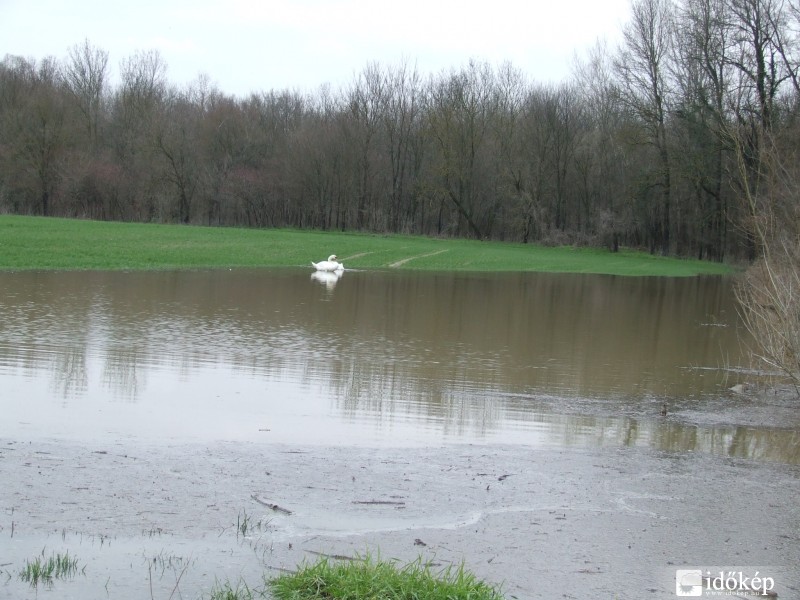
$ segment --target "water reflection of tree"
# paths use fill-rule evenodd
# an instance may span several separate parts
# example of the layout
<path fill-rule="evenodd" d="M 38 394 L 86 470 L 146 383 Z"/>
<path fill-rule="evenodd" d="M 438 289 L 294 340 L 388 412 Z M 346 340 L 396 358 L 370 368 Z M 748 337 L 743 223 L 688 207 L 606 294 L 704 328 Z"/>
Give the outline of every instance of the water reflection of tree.
<path fill-rule="evenodd" d="M 701 327 L 711 311 L 719 319 L 735 320 L 726 300 L 731 291 L 717 280 L 649 281 L 618 278 L 537 276 L 526 274 L 495 276 L 348 274 L 332 295 L 306 274 L 227 272 L 206 273 L 44 275 L 31 284 L 36 302 L 2 306 L 27 342 L 12 351 L 32 369 L 39 369 L 45 359 L 54 373 L 54 386 L 66 394 L 87 390 L 88 363 L 101 357 L 103 387 L 134 402 L 143 394 L 151 370 L 163 367 L 183 380 L 204 369 L 226 368 L 266 380 L 299 382 L 307 391 L 333 403 L 335 418 L 370 421 L 385 425 L 403 422 L 464 439 L 488 438 L 512 429 L 548 444 L 600 446 L 646 446 L 665 451 L 700 451 L 724 455 L 798 461 L 797 442 L 779 430 L 741 428 L 731 439 L 732 428 L 701 426 L 657 417 L 660 401 L 650 417 L 637 414 L 667 376 L 671 385 L 684 385 L 683 372 L 675 379 L 675 365 L 695 355 L 704 365 L 736 335 L 732 327 Z M 712 376 L 688 384 L 714 387 Z M 636 398 L 618 397 L 630 388 L 636 392 Z"/>
<path fill-rule="evenodd" d="M 132 402 L 136 401 L 138 396 L 146 386 L 147 380 L 147 370 L 141 367 L 145 362 L 145 354 L 138 347 L 118 347 L 108 349 L 106 353 L 102 376 L 103 385 L 108 389 Z"/>
<path fill-rule="evenodd" d="M 490 395 L 483 394 L 476 388 L 466 389 L 462 380 L 435 376 L 435 367 L 428 377 L 419 378 L 418 365 L 399 364 L 390 357 L 373 356 L 373 360 L 363 363 L 353 360 L 333 360 L 328 366 L 329 372 L 315 372 L 313 368 L 305 372 L 305 378 L 325 377 L 329 391 L 339 412 L 351 421 L 367 419 L 388 424 L 395 420 L 409 420 L 419 423 L 435 424 L 444 437 L 453 436 L 482 437 L 500 428 L 508 419 L 506 405 Z M 409 368 L 416 371 L 413 375 L 408 372 Z"/>
<path fill-rule="evenodd" d="M 729 441 L 727 455 L 733 457 L 782 461 L 796 464 L 800 463 L 800 436 L 796 430 L 790 429 L 779 429 L 773 428 L 767 429 L 739 426 L 733 429 L 732 433 L 727 434 Z"/>
<path fill-rule="evenodd" d="M 686 423 L 671 422 L 651 428 L 649 439 L 652 446 L 659 450 L 674 452 L 692 451 L 736 458 L 764 460 L 800 464 L 800 435 L 792 429 L 751 427 L 747 426 L 703 426 Z"/>
<path fill-rule="evenodd" d="M 53 376 L 51 384 L 52 389 L 65 399 L 76 395 L 85 392 L 88 387 L 88 375 L 87 370 L 86 347 L 82 346 L 70 346 L 61 351 L 53 354 L 53 366 L 52 370 Z"/>

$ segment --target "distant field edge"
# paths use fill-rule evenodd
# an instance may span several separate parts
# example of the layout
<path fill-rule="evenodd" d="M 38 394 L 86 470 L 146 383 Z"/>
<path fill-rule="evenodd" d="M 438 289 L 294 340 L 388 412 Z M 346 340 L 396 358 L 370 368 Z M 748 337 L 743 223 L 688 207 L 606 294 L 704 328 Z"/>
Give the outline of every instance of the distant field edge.
<path fill-rule="evenodd" d="M 30 216 L 0 215 L 0 270 L 166 270 L 270 267 L 311 267 L 311 263 L 335 254 L 350 269 L 482 272 L 539 272 L 601 274 L 628 276 L 668 276 L 675 277 L 734 274 L 738 269 L 728 264 L 690 259 L 657 256 L 628 248 L 612 254 L 608 249 L 567 246 L 553 247 L 530 244 L 403 235 L 281 229 L 259 229 L 113 222 Z"/>

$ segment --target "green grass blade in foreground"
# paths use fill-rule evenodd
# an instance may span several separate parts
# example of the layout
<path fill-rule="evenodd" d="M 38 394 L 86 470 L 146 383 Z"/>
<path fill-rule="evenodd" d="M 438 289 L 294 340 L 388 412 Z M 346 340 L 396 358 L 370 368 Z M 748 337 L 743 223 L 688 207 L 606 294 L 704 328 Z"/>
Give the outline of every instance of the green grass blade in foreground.
<path fill-rule="evenodd" d="M 731 267 L 717 263 L 661 257 L 628 250 L 614 253 L 598 248 L 548 247 L 516 243 L 430 238 L 420 236 L 378 235 L 275 229 L 266 230 L 86 221 L 80 220 L 0 215 L 0 270 L 128 270 L 275 267 L 294 267 L 311 269 L 311 263 L 336 253 L 347 269 L 378 269 L 432 271 L 593 273 L 621 275 L 685 276 L 732 273 Z"/>
<path fill-rule="evenodd" d="M 27 560 L 24 568 L 20 571 L 19 575 L 22 580 L 28 583 L 33 587 L 38 587 L 39 583 L 45 583 L 51 586 L 54 579 L 68 579 L 74 576 L 78 570 L 78 559 L 71 556 L 66 551 L 64 554 L 56 553 L 46 558 L 43 550 L 41 555 L 31 560 Z"/>
<path fill-rule="evenodd" d="M 368 557 L 346 562 L 335 562 L 324 558 L 313 564 L 302 565 L 296 573 L 284 575 L 268 581 L 273 593 L 278 600 L 363 600 L 379 598 L 387 600 L 410 600 L 421 598 L 428 600 L 502 600 L 502 596 L 495 588 L 479 580 L 462 566 L 455 568 L 447 568 L 435 574 L 421 559 L 402 567 L 397 567 L 394 563 L 374 560 Z"/>

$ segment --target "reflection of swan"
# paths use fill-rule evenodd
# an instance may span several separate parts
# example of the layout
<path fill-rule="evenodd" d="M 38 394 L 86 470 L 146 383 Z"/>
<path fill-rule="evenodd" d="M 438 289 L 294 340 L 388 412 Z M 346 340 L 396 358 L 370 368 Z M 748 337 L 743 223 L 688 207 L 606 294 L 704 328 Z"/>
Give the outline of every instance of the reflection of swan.
<path fill-rule="evenodd" d="M 312 266 L 314 266 L 317 271 L 335 272 L 336 271 L 344 270 L 344 264 L 337 262 L 337 255 L 330 255 L 328 259 L 324 261 L 320 261 L 319 263 L 314 263 L 312 260 Z"/>
<path fill-rule="evenodd" d="M 344 271 L 341 269 L 334 271 L 316 271 L 311 274 L 312 279 L 325 285 L 327 289 L 332 290 L 335 286 L 337 282 L 341 277 Z"/>

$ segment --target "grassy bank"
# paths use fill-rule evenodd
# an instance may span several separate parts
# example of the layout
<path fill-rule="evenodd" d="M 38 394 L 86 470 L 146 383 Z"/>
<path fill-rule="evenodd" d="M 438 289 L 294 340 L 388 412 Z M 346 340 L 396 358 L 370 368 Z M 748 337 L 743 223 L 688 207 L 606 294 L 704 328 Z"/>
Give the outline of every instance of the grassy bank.
<path fill-rule="evenodd" d="M 210 600 L 256 600 L 270 598 L 281 600 L 410 600 L 422 599 L 431 600 L 503 600 L 503 596 L 498 589 L 482 581 L 463 567 L 448 567 L 435 571 L 420 559 L 404 566 L 392 561 L 375 560 L 369 557 L 349 559 L 343 562 L 331 560 L 324 558 L 315 563 L 302 563 L 295 572 L 270 579 L 265 576 L 264 587 L 250 588 L 243 580 L 233 585 L 229 582 L 217 583 L 210 593 Z"/>
<path fill-rule="evenodd" d="M 612 253 L 602 249 L 563 247 L 556 248 L 522 244 L 429 238 L 414 236 L 388 236 L 293 230 L 266 230 L 104 222 L 0 215 L 0 270 L 125 270 L 259 267 L 310 267 L 310 260 L 317 261 L 335 253 L 348 269 L 398 269 L 464 271 L 530 271 L 576 273 L 598 273 L 624 275 L 692 276 L 699 274 L 721 274 L 733 271 L 727 266 L 708 262 L 667 258 L 631 251 Z"/>
<path fill-rule="evenodd" d="M 269 584 L 275 596 L 281 600 L 371 599 L 396 600 L 411 600 L 421 598 L 432 600 L 503 600 L 499 592 L 463 568 L 450 568 L 436 574 L 420 560 L 400 568 L 393 562 L 375 561 L 368 557 L 363 561 L 336 563 L 324 559 L 314 564 L 303 565 L 296 573 L 284 575 L 273 580 Z"/>

